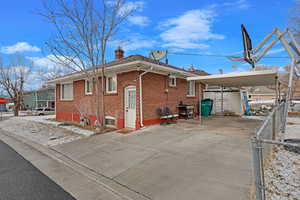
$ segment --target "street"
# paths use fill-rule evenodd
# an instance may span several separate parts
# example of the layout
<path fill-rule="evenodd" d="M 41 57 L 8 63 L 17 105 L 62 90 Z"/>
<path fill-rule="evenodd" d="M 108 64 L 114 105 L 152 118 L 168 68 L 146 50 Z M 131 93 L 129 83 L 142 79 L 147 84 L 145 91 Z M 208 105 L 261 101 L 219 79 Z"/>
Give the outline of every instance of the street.
<path fill-rule="evenodd" d="M 59 200 L 63 199 L 65 200 L 74 200 L 75 198 L 65 191 L 59 186 L 36 168 L 29 162 L 16 152 L 10 147 L 2 141 L 0 139 L 0 199 L 4 200 Z"/>

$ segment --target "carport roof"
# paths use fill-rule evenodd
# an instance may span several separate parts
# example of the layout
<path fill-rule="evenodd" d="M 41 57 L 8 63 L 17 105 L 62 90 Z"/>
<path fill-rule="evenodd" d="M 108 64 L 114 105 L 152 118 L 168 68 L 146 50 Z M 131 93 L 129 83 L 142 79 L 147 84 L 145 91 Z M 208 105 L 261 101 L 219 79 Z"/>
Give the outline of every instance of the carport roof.
<path fill-rule="evenodd" d="M 240 87 L 255 86 L 259 86 L 274 85 L 275 83 L 276 78 L 278 75 L 278 71 L 276 70 L 264 70 L 262 71 L 252 71 L 246 72 L 232 73 L 216 75 L 201 76 L 193 77 L 188 77 L 187 80 L 195 80 L 195 81 L 210 85 L 211 86 L 222 86 L 222 85 L 226 87 Z"/>

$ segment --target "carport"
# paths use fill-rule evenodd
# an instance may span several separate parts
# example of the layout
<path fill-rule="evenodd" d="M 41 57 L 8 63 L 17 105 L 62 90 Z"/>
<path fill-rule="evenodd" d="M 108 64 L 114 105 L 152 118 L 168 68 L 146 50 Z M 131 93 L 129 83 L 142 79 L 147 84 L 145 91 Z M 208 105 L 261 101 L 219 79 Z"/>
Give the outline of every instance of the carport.
<path fill-rule="evenodd" d="M 278 71 L 273 69 L 272 70 L 252 71 L 233 73 L 214 75 L 191 77 L 186 78 L 189 81 L 194 81 L 211 86 L 219 86 L 221 89 L 221 107 L 222 112 L 224 111 L 223 106 L 223 88 L 226 87 L 234 87 L 239 88 L 243 87 L 266 86 L 271 86 L 271 85 L 275 86 L 276 90 L 276 99 L 277 99 L 276 103 L 278 102 L 280 95 L 281 97 L 280 92 L 278 89 L 279 82 L 278 79 Z M 201 98 L 198 99 L 201 100 Z"/>

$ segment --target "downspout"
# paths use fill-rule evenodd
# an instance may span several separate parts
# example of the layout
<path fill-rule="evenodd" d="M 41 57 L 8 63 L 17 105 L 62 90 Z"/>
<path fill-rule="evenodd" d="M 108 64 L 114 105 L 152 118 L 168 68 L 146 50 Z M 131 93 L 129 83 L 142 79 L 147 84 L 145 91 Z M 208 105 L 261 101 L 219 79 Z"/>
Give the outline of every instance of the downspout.
<path fill-rule="evenodd" d="M 140 93 L 140 126 L 142 127 L 144 126 L 143 121 L 143 100 L 142 85 L 142 76 L 151 71 L 152 71 L 153 67 L 152 65 L 150 68 L 139 75 L 139 79 Z"/>

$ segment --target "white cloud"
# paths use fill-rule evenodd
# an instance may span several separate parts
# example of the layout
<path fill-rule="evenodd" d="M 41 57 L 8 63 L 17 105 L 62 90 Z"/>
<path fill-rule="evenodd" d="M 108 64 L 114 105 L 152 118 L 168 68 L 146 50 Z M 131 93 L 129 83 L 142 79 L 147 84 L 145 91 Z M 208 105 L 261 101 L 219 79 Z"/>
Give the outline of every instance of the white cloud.
<path fill-rule="evenodd" d="M 38 70 L 45 72 L 43 73 L 50 72 L 61 73 L 65 73 L 73 71 L 80 71 L 85 68 L 80 64 L 79 59 L 74 59 L 77 64 L 81 66 L 80 68 L 76 65 L 64 57 L 60 56 L 60 60 L 58 60 L 55 56 L 50 54 L 44 57 L 25 57 L 28 59 L 32 61 L 34 66 Z M 68 65 L 69 67 L 66 66 Z"/>
<path fill-rule="evenodd" d="M 32 61 L 34 65 L 35 66 L 45 70 L 52 70 L 56 68 L 57 64 L 51 61 L 51 58 L 53 58 L 53 55 L 49 55 L 45 57 L 28 57 L 30 56 L 26 57 L 26 58 Z"/>
<path fill-rule="evenodd" d="M 275 48 L 277 49 L 273 49 L 269 51 L 268 52 L 266 55 L 271 55 L 280 53 L 285 51 L 285 49 L 283 48 Z"/>
<path fill-rule="evenodd" d="M 223 6 L 230 7 L 234 8 L 245 9 L 250 7 L 250 5 L 247 0 L 236 0 L 238 1 L 225 2 L 221 4 Z"/>
<path fill-rule="evenodd" d="M 213 9 L 218 8 L 226 8 L 231 10 L 236 9 L 246 9 L 252 6 L 250 4 L 247 0 L 237 0 L 235 1 L 229 1 L 221 3 L 215 3 L 210 5 L 209 8 Z"/>
<path fill-rule="evenodd" d="M 216 14 L 213 10 L 209 9 L 200 10 L 191 10 L 186 12 L 182 15 L 178 17 L 170 19 L 166 21 L 160 26 L 164 31 L 160 35 L 161 39 L 165 42 L 164 47 L 171 47 L 189 49 L 194 49 L 199 48 L 201 49 L 209 47 L 209 45 L 202 42 L 205 41 L 219 39 L 224 39 L 225 37 L 220 34 L 216 34 L 212 32 L 212 25 Z"/>
<path fill-rule="evenodd" d="M 5 54 L 11 54 L 25 52 L 39 52 L 41 51 L 40 48 L 31 45 L 26 42 L 19 42 L 14 45 L 10 46 L 5 46 L 1 47 L 1 52 Z"/>
<path fill-rule="evenodd" d="M 129 1 L 125 3 L 120 9 L 118 14 L 121 15 L 123 15 L 129 12 L 134 11 L 139 11 L 139 12 L 143 11 L 143 10 L 145 6 L 145 2 L 143 1 Z M 111 3 L 113 4 L 114 2 L 112 1 Z"/>
<path fill-rule="evenodd" d="M 125 40 L 117 40 L 111 43 L 112 47 L 115 48 L 116 46 L 120 46 L 126 51 L 131 51 L 143 49 L 150 49 L 154 48 L 157 43 L 157 41 L 148 38 L 140 34 L 132 34 Z"/>
<path fill-rule="evenodd" d="M 132 16 L 128 17 L 128 20 L 131 24 L 136 25 L 143 27 L 148 25 L 150 22 L 149 18 L 145 16 Z"/>

